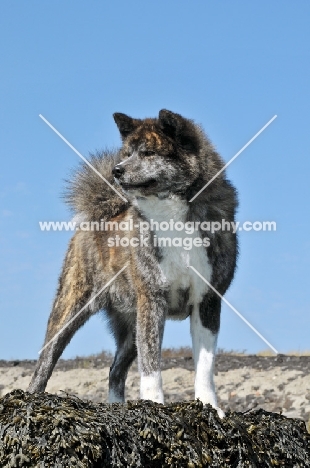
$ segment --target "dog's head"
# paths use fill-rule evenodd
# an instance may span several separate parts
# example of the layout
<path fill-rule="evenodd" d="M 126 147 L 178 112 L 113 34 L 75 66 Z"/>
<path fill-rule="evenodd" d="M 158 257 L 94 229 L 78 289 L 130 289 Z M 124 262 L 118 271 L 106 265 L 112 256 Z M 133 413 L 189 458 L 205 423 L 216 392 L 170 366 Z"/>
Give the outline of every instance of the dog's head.
<path fill-rule="evenodd" d="M 121 150 L 121 161 L 114 167 L 112 171 L 116 181 L 121 185 L 123 189 L 137 196 L 157 195 L 171 193 L 185 193 L 187 189 L 199 175 L 199 154 L 201 147 L 201 129 L 191 121 L 178 114 L 165 110 L 161 110 L 157 119 L 135 119 L 121 113 L 115 113 L 113 117 L 119 129 L 123 143 Z"/>

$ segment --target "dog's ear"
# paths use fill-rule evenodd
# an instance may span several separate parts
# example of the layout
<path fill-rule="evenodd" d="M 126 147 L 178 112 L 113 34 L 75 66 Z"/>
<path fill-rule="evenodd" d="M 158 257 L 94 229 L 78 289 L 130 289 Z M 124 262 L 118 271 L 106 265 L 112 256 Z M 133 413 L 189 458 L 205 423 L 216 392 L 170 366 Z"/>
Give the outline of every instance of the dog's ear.
<path fill-rule="evenodd" d="M 164 109 L 159 112 L 158 122 L 160 127 L 164 134 L 168 136 L 174 140 L 184 149 L 191 152 L 197 152 L 199 149 L 199 141 L 193 123 L 189 120 L 184 118 L 180 115 Z"/>
<path fill-rule="evenodd" d="M 178 132 L 178 131 L 182 125 L 182 120 L 184 120 L 180 115 L 172 112 L 165 109 L 161 109 L 159 113 L 158 119 L 159 125 L 161 129 L 165 134 L 173 139 L 175 139 Z"/>
<path fill-rule="evenodd" d="M 113 116 L 114 119 L 120 132 L 121 136 L 123 140 L 131 133 L 136 129 L 139 124 L 140 120 L 136 119 L 134 119 L 122 113 L 114 113 Z"/>

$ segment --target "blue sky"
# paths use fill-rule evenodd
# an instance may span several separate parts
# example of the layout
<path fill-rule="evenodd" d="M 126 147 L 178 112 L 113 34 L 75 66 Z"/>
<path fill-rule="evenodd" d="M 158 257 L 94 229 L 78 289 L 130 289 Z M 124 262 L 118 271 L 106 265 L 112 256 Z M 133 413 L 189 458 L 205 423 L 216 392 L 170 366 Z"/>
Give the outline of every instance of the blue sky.
<path fill-rule="evenodd" d="M 68 220 L 72 217 L 60 198 L 65 179 L 78 164 L 78 156 L 38 117 L 41 113 L 86 157 L 91 150 L 120 146 L 119 134 L 112 118 L 113 112 L 123 112 L 136 117 L 156 116 L 161 108 L 167 108 L 200 122 L 226 162 L 276 113 L 278 118 L 228 167 L 227 174 L 239 191 L 240 204 L 238 221 L 273 220 L 277 222 L 277 232 L 241 232 L 240 237 L 240 255 L 235 280 L 225 297 L 280 351 L 310 349 L 309 277 L 310 121 L 310 57 L 309 2 L 252 1 L 188 2 L 131 2 L 41 1 L 13 2 L 2 0 L 0 22 L 1 54 L 0 124 L 1 158 L 0 185 L 1 296 L 0 359 L 36 358 L 43 342 L 46 324 L 70 234 L 63 232 L 41 233 L 38 222 L 44 220 Z M 257 352 L 267 347 L 227 306 L 223 306 L 219 347 Z M 96 315 L 77 333 L 62 356 L 69 357 L 115 349 L 102 317 Z M 190 345 L 189 322 L 168 322 L 163 346 Z"/>

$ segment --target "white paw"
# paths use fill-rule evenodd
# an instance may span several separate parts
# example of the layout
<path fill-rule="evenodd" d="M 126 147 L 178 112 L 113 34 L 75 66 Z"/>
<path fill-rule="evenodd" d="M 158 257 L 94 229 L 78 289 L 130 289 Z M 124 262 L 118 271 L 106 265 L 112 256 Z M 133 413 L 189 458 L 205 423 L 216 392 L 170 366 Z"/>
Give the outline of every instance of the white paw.
<path fill-rule="evenodd" d="M 200 397 L 200 399 L 204 405 L 210 404 L 217 412 L 220 419 L 223 419 L 225 417 L 225 413 L 222 409 L 217 406 L 216 400 L 215 398 L 210 401 L 211 400 L 202 400 Z"/>
<path fill-rule="evenodd" d="M 216 410 L 220 419 L 223 419 L 225 417 L 225 413 L 224 412 L 221 408 L 217 407 L 214 407 Z"/>
<path fill-rule="evenodd" d="M 149 400 L 160 403 L 164 403 L 164 400 L 162 388 L 162 382 L 160 370 L 159 372 L 155 372 L 149 375 L 141 375 L 140 398 L 145 400 Z"/>

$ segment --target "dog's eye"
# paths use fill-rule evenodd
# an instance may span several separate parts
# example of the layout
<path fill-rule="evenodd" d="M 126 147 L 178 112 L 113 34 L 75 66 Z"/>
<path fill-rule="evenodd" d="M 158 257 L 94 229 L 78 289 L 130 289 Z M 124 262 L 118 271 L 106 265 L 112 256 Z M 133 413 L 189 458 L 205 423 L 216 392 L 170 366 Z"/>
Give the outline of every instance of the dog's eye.
<path fill-rule="evenodd" d="M 149 150 L 144 150 L 146 151 L 143 151 L 140 153 L 144 156 L 150 156 L 155 154 L 155 151 Z"/>

